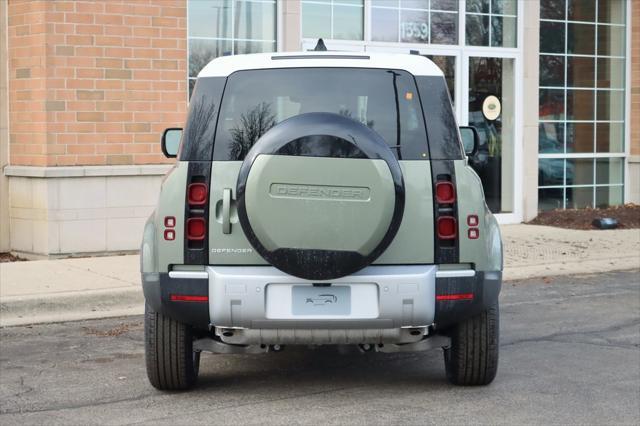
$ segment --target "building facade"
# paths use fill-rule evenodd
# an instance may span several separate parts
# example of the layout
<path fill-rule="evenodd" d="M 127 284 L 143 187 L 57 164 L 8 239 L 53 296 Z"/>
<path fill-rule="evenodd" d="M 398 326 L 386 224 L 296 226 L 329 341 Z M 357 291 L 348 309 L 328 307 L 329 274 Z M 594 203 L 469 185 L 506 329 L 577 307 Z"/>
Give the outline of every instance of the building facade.
<path fill-rule="evenodd" d="M 191 89 L 199 70 L 215 56 L 312 49 L 321 37 L 330 50 L 415 53 L 431 58 L 444 72 L 459 124 L 477 127 L 487 155 L 470 161 L 483 181 L 487 203 L 503 224 L 531 220 L 540 210 L 607 206 L 640 200 L 640 7 L 626 0 L 151 0 L 0 0 L 0 206 L 0 250 L 41 255 L 58 255 L 136 250 L 144 222 L 153 209 L 163 174 L 172 166 L 162 155 L 158 144 L 163 128 L 183 125 Z"/>

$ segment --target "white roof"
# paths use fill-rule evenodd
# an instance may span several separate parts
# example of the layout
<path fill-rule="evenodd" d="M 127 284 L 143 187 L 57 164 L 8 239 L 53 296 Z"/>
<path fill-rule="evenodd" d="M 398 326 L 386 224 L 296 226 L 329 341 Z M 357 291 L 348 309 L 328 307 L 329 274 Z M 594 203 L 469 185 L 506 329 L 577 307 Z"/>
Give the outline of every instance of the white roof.
<path fill-rule="evenodd" d="M 364 68 L 397 69 L 404 70 L 416 76 L 443 76 L 442 71 L 430 60 L 420 55 L 358 52 L 309 51 L 311 52 L 289 52 L 250 54 L 218 57 L 207 64 L 199 73 L 197 77 L 225 77 L 236 71 L 247 70 L 283 68 L 324 67 L 349 68 Z"/>

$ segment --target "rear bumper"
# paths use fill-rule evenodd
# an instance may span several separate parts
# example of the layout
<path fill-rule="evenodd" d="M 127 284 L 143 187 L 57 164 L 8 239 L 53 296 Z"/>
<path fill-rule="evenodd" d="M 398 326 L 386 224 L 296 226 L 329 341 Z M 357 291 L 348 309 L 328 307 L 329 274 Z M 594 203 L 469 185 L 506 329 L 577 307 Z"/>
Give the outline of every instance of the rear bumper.
<path fill-rule="evenodd" d="M 325 315 L 293 317 L 287 309 L 274 310 L 273 306 L 291 304 L 291 300 L 283 300 L 283 292 L 269 291 L 269 286 L 313 286 L 314 283 L 288 275 L 272 267 L 230 267 L 210 266 L 199 272 L 172 272 L 168 274 L 142 274 L 145 299 L 153 309 L 179 321 L 204 330 L 214 327 L 221 339 L 230 343 L 297 343 L 320 343 L 325 340 L 336 343 L 373 342 L 405 342 L 423 338 L 414 329 L 419 329 L 426 333 L 427 327 L 435 325 L 436 329 L 441 330 L 481 312 L 497 300 L 501 285 L 501 272 L 478 272 L 471 270 L 439 271 L 436 265 L 403 265 L 399 266 L 370 266 L 352 275 L 331 281 L 331 285 L 366 286 L 375 288 L 376 298 L 374 310 L 358 307 L 364 301 L 354 298 L 351 302 L 352 309 L 348 315 L 329 317 Z M 233 336 L 222 336 L 225 330 L 232 331 Z M 279 299 L 269 301 L 270 295 Z"/>

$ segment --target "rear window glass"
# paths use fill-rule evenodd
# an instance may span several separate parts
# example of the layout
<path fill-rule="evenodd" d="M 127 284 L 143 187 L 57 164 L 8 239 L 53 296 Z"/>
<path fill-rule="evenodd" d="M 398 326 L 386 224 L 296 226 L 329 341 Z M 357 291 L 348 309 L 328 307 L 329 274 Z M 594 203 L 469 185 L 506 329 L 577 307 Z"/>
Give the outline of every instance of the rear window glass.
<path fill-rule="evenodd" d="M 423 116 L 417 91 L 413 77 L 408 72 L 397 70 L 334 68 L 298 68 L 242 71 L 229 75 L 223 98 L 218 121 L 214 149 L 214 160 L 242 161 L 250 149 L 263 134 L 276 124 L 295 115 L 312 112 L 329 112 L 349 117 L 376 131 L 387 143 L 399 159 L 425 159 L 427 155 L 427 143 Z"/>

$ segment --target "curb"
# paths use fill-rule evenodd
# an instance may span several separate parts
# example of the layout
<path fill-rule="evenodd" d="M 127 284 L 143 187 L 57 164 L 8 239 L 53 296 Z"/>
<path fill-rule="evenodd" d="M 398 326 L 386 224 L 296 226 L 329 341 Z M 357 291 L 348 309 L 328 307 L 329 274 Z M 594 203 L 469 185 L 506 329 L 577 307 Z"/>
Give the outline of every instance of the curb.
<path fill-rule="evenodd" d="M 6 297 L 0 301 L 0 327 L 56 322 L 60 322 L 144 314 L 144 299 L 141 287 L 116 289 L 55 293 L 46 295 Z"/>

